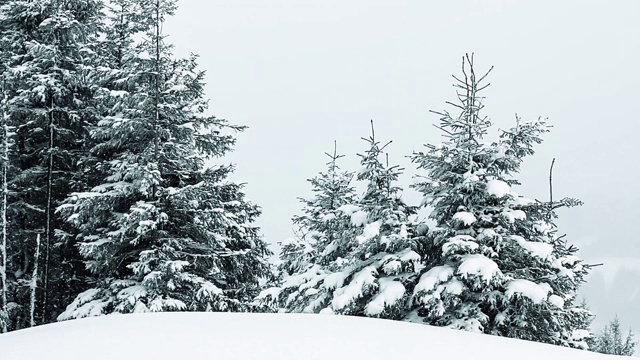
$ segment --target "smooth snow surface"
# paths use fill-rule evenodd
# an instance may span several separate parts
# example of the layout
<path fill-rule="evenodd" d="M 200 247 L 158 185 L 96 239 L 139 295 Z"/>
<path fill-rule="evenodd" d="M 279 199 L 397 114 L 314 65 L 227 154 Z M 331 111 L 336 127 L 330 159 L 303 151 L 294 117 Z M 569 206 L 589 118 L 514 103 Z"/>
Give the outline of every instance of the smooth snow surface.
<path fill-rule="evenodd" d="M 425 359 L 476 360 L 596 360 L 615 359 L 616 357 L 562 347 L 397 321 L 334 315 L 290 314 L 208 313 L 157 313 L 151 314 L 113 315 L 69 321 L 22 330 L 0 335 L 0 359 L 5 360 L 30 360 L 53 359 L 76 360 L 147 360 L 205 359 L 228 360 L 315 360 L 338 359 L 361 360 Z"/>

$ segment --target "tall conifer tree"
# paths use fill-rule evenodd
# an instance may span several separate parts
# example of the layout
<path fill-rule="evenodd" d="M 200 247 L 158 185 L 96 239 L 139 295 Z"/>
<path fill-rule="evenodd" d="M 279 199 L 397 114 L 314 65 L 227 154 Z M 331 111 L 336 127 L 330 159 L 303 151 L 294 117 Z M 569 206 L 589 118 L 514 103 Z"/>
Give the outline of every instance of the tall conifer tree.
<path fill-rule="evenodd" d="M 55 238 L 56 233 L 64 230 L 65 226 L 54 212 L 56 206 L 70 191 L 83 189 L 82 179 L 77 178 L 78 160 L 84 149 L 85 129 L 95 118 L 91 105 L 92 89 L 86 77 L 93 59 L 91 41 L 96 32 L 101 2 L 93 0 L 30 0 L 5 1 L 1 8 L 0 25 L 2 29 L 3 77 L 5 84 L 7 122 L 14 130 L 12 151 L 8 157 L 11 166 L 6 183 L 8 190 L 7 202 L 9 263 L 13 268 L 12 277 L 7 281 L 14 285 L 11 290 L 10 329 L 17 329 L 30 325 L 29 313 L 30 301 L 29 286 L 34 279 L 29 278 L 35 263 L 34 255 L 36 251 L 33 240 L 39 233 L 42 237 L 41 276 L 36 300 L 35 322 L 48 323 L 64 305 L 64 297 L 68 292 L 66 282 L 70 274 L 66 265 L 65 244 L 59 244 Z"/>
<path fill-rule="evenodd" d="M 230 182 L 227 178 L 233 167 L 226 165 L 205 167 L 205 160 L 221 157 L 235 144 L 235 138 L 227 132 L 245 129 L 204 114 L 208 104 L 204 97 L 204 72 L 197 69 L 196 56 L 175 60 L 161 30 L 163 21 L 176 10 L 176 0 L 116 1 L 112 13 L 113 32 L 108 34 L 104 49 L 117 49 L 107 64 L 109 76 L 104 85 L 104 102 L 110 104 L 100 123 L 92 132 L 92 138 L 96 143 L 91 152 L 96 165 L 97 184 L 89 191 L 72 194 L 59 210 L 80 231 L 81 251 L 96 281 L 93 287 L 79 295 L 58 320 L 114 313 L 161 311 L 216 311 L 249 310 L 258 289 L 258 281 L 270 271 L 265 259 L 269 252 L 253 222 L 260 213 L 259 208 L 244 199 L 242 184 Z M 145 38 L 137 44 L 132 38 L 141 32 Z"/>

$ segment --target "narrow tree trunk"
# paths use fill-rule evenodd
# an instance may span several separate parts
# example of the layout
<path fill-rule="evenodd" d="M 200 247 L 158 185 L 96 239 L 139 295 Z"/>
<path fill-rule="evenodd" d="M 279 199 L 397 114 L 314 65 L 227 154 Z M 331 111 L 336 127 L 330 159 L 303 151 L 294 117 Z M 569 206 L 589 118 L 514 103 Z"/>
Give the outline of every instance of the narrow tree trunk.
<path fill-rule="evenodd" d="M 121 9 L 120 18 L 120 34 L 119 32 L 120 43 L 118 44 L 118 48 L 117 61 L 118 69 L 122 69 L 123 63 L 123 56 L 125 47 L 125 43 L 126 37 L 124 27 L 125 29 L 125 23 L 124 14 L 125 10 L 124 6 L 121 6 L 120 11 Z"/>
<path fill-rule="evenodd" d="M 37 270 L 38 272 L 38 265 L 40 246 L 40 234 L 37 234 L 36 241 L 36 245 L 34 267 L 31 282 L 31 291 L 30 314 L 30 325 L 31 327 L 35 326 L 35 320 L 34 313 L 35 315 L 36 297 L 37 279 L 38 275 Z"/>
<path fill-rule="evenodd" d="M 156 57 L 155 66 L 155 94 L 154 98 L 155 102 L 155 113 L 153 126 L 154 148 L 154 161 L 156 165 L 156 169 L 159 173 L 159 179 L 161 176 L 161 168 L 159 156 L 159 137 L 158 130 L 160 119 L 160 112 L 159 108 L 160 98 L 160 30 L 161 23 L 160 14 L 160 0 L 156 0 L 156 19 L 155 28 L 156 32 L 155 45 L 155 53 Z M 156 241 L 158 237 L 159 218 L 160 219 L 159 203 L 157 195 L 157 184 L 154 183 L 153 190 L 153 201 L 155 202 L 156 210 L 156 225 L 153 231 L 153 237 Z"/>
<path fill-rule="evenodd" d="M 155 80 L 155 114 L 153 127 L 154 145 L 154 160 L 159 170 L 159 147 L 158 128 L 160 117 L 159 107 L 160 87 L 160 17 L 159 13 L 160 7 L 160 1 L 158 0 L 156 2 L 156 37 L 155 41 L 156 53 L 155 71 L 156 75 Z M 155 197 L 155 190 L 156 190 L 154 185 L 154 199 Z"/>
<path fill-rule="evenodd" d="M 46 220 L 45 231 L 45 255 L 43 279 L 43 292 L 42 315 L 42 321 L 46 323 L 48 296 L 49 268 L 50 256 L 50 243 L 52 216 L 52 198 L 53 168 L 54 131 L 54 100 L 52 94 L 51 101 L 51 107 L 49 113 L 49 148 L 48 163 L 47 186 Z"/>
<path fill-rule="evenodd" d="M 2 306 L 0 310 L 3 316 L 2 323 L 2 332 L 5 333 L 7 332 L 7 279 L 6 275 L 7 271 L 7 196 L 8 188 L 7 184 L 8 156 L 8 137 L 9 133 L 7 124 L 8 120 L 8 114 L 6 110 L 7 101 L 7 97 L 5 92 L 2 124 L 3 134 L 2 174 L 2 241 L 1 249 L 2 265 L 0 268 L 0 273 L 2 289 Z"/>

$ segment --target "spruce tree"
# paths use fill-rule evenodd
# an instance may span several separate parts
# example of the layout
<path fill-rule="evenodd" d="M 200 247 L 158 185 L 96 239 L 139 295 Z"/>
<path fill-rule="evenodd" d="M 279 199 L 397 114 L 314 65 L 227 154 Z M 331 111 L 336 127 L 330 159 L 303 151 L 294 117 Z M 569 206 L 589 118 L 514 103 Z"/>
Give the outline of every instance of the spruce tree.
<path fill-rule="evenodd" d="M 101 3 L 97 1 L 16 0 L 4 2 L 0 11 L 1 44 L 3 65 L 2 76 L 5 84 L 7 125 L 14 130 L 11 149 L 5 149 L 8 156 L 7 181 L 7 250 L 9 254 L 7 262 L 13 270 L 8 279 L 10 330 L 30 326 L 30 284 L 37 280 L 39 284 L 36 298 L 35 323 L 48 323 L 64 305 L 64 299 L 68 294 L 67 280 L 71 275 L 67 266 L 67 249 L 73 251 L 73 246 L 57 243 L 55 234 L 65 230 L 65 225 L 54 212 L 55 208 L 70 191 L 83 189 L 82 180 L 77 177 L 79 156 L 83 152 L 87 125 L 96 119 L 91 105 L 92 87 L 86 76 L 91 70 L 93 55 L 91 44 L 96 31 Z M 39 272 L 41 279 L 31 279 L 36 262 L 34 258 L 37 250 L 33 240 L 39 234 L 42 238 L 42 253 Z"/>
<path fill-rule="evenodd" d="M 418 252 L 419 248 L 414 236 L 417 228 L 416 216 L 417 208 L 406 204 L 402 199 L 402 188 L 395 184 L 404 169 L 389 165 L 388 154 L 383 152 L 391 141 L 383 145 L 376 139 L 372 120 L 371 124 L 372 132 L 370 138 L 362 138 L 367 144 L 368 148 L 363 154 L 359 154 L 361 169 L 357 175 L 357 180 L 366 184 L 366 190 L 357 203 L 358 209 L 351 214 L 351 222 L 354 229 L 349 237 L 344 239 L 346 251 L 341 255 L 343 259 L 329 268 L 333 272 L 324 283 L 321 292 L 326 292 L 328 301 L 320 312 L 398 319 L 405 317 L 408 311 L 407 302 L 416 278 L 421 269 L 421 257 Z"/>
<path fill-rule="evenodd" d="M 343 209 L 354 207 L 355 197 L 355 191 L 352 185 L 354 173 L 346 171 L 341 171 L 336 161 L 345 156 L 337 154 L 337 145 L 334 140 L 334 150 L 332 154 L 325 153 L 329 158 L 327 171 L 307 180 L 311 185 L 314 196 L 310 199 L 298 198 L 304 205 L 301 215 L 293 215 L 292 222 L 296 228 L 294 237 L 279 243 L 281 249 L 280 256 L 280 262 L 277 268 L 277 280 L 275 284 L 262 292 L 258 298 L 259 302 L 271 306 L 272 310 L 285 309 L 282 311 L 300 311 L 307 306 L 305 302 L 306 298 L 299 296 L 298 289 L 293 286 L 283 286 L 313 276 L 318 272 L 322 264 L 327 264 L 336 252 L 336 244 L 351 227 L 349 217 L 344 214 Z"/>
<path fill-rule="evenodd" d="M 321 261 L 322 257 L 328 255 L 326 250 L 340 234 L 344 225 L 339 219 L 342 213 L 338 210 L 341 206 L 350 204 L 354 201 L 355 193 L 351 183 L 354 174 L 349 172 L 340 172 L 336 161 L 345 156 L 337 154 L 337 145 L 334 141 L 334 149 L 333 154 L 325 153 L 330 159 L 327 172 L 307 180 L 311 184 L 314 197 L 308 200 L 302 198 L 298 199 L 305 204 L 302 215 L 296 215 L 292 218 L 292 222 L 296 229 L 296 237 L 280 243 L 281 249 L 279 270 L 282 274 L 287 276 L 304 269 L 308 264 Z"/>
<path fill-rule="evenodd" d="M 623 339 L 620 323 L 616 314 L 616 317 L 607 324 L 601 332 L 594 338 L 593 345 L 590 349 L 595 352 L 606 354 L 629 356 L 633 356 L 638 342 L 633 340 L 635 336 L 631 330 L 628 331 L 627 336 Z"/>
<path fill-rule="evenodd" d="M 383 163 L 382 157 L 384 148 L 375 138 L 372 122 L 372 136 L 366 140 L 369 147 L 364 154 L 360 154 L 362 169 L 357 175 L 357 180 L 366 183 L 365 193 L 353 204 L 344 203 L 331 218 L 339 220 L 342 225 L 341 232 L 330 241 L 317 261 L 303 270 L 284 279 L 280 289 L 267 291 L 268 295 L 278 294 L 285 311 L 330 313 L 400 319 L 404 317 L 408 310 L 406 304 L 410 294 L 405 285 L 411 286 L 420 270 L 420 257 L 411 236 L 416 224 L 412 221 L 416 211 L 415 207 L 408 206 L 401 200 L 401 188 L 394 184 L 403 169 Z M 325 234 L 336 234 L 330 229 L 325 229 Z"/>
<path fill-rule="evenodd" d="M 57 319 L 62 320 L 113 313 L 172 311 L 243 311 L 252 309 L 251 301 L 257 294 L 260 278 L 268 275 L 269 269 L 265 259 L 270 253 L 253 222 L 260 213 L 260 208 L 244 199 L 243 184 L 229 181 L 228 176 L 233 169 L 231 165 L 204 166 L 206 160 L 221 157 L 232 148 L 236 140 L 230 132 L 246 129 L 205 114 L 208 104 L 204 97 L 204 72 L 198 70 L 195 55 L 185 59 L 175 59 L 160 29 L 164 20 L 176 11 L 176 0 L 154 0 L 145 2 L 116 1 L 111 16 L 114 32 L 108 35 L 103 49 L 119 49 L 105 65 L 108 69 L 103 94 L 105 103 L 110 104 L 98 125 L 91 133 L 95 145 L 91 150 L 97 184 L 87 191 L 72 194 L 58 210 L 79 230 L 80 249 L 88 268 L 96 279 L 92 288 L 80 294 Z M 132 41 L 139 34 L 144 35 L 141 42 Z"/>
<path fill-rule="evenodd" d="M 487 118 L 480 115 L 483 105 L 480 93 L 487 85 L 482 84 L 487 74 L 477 78 L 473 65 L 473 58 L 468 55 L 463 58 L 463 79 L 456 78 L 459 104 L 453 104 L 461 113 L 455 118 L 447 112 L 438 112 L 441 118 L 440 128 L 446 140 L 440 146 L 428 145 L 429 151 L 415 153 L 411 159 L 429 175 L 413 186 L 424 195 L 423 204 L 433 209 L 429 217 L 438 225 L 427 234 L 426 268 L 414 290 L 412 320 L 420 318 L 429 324 L 542 342 L 584 348 L 588 330 L 580 328 L 589 312 L 575 304 L 576 293 L 589 268 L 574 253 L 578 250 L 557 234 L 555 223 L 557 208 L 579 205 L 579 201 L 569 198 L 545 201 L 533 201 L 517 195 L 511 188 L 519 183 L 515 177 L 524 158 L 534 153 L 533 146 L 542 142 L 541 136 L 549 130 L 545 120 L 525 122 L 517 118 L 515 127 L 501 132 L 499 141 L 488 143 L 484 138 L 492 124 Z"/>

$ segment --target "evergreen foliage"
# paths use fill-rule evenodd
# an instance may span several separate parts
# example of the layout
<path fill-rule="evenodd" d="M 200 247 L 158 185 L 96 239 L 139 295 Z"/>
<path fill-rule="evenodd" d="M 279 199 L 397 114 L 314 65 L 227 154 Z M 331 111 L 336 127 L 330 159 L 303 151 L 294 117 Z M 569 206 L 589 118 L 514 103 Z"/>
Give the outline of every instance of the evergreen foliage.
<path fill-rule="evenodd" d="M 529 200 L 513 191 L 523 161 L 550 129 L 545 120 L 523 121 L 517 117 L 514 128 L 500 131 L 497 141 L 484 140 L 493 123 L 482 115 L 485 76 L 476 77 L 472 56 L 463 57 L 463 78 L 455 78 L 459 103 L 448 103 L 461 113 L 437 112 L 445 141 L 410 157 L 427 176 L 412 186 L 424 196 L 420 207 L 406 205 L 398 181 L 404 169 L 389 165 L 388 156 L 373 127 L 357 173 L 340 170 L 336 145 L 325 170 L 309 180 L 314 195 L 303 202 L 302 213 L 292 218 L 296 236 L 282 243 L 279 265 L 267 263 L 270 252 L 254 224 L 262 210 L 245 198 L 244 184 L 228 180 L 234 168 L 219 161 L 235 144 L 235 133 L 246 129 L 208 114 L 208 102 L 204 97 L 204 72 L 198 69 L 198 57 L 176 58 L 162 31 L 162 23 L 176 11 L 178 0 L 0 0 L 1 149 L 2 193 L 0 255 L 0 332 L 56 321 L 115 313 L 174 311 L 273 311 L 340 314 L 403 320 L 591 350 L 607 354 L 632 355 L 636 345 L 631 330 L 624 340 L 616 316 L 597 337 L 589 333 L 592 315 L 585 303 L 576 304 L 576 294 L 589 270 L 555 225 L 558 209 L 582 204 L 575 198 L 554 199 L 550 181 L 549 201 Z M 432 230 L 416 217 L 421 206 L 431 208 Z M 364 193 L 356 194 L 352 180 L 365 184 Z"/>
<path fill-rule="evenodd" d="M 7 206 L 8 227 L 7 232 L 7 266 L 13 270 L 7 272 L 9 330 L 30 326 L 30 284 L 36 280 L 30 278 L 36 265 L 34 255 L 37 251 L 34 240 L 37 234 L 42 235 L 41 278 L 37 293 L 36 323 L 51 322 L 70 300 L 75 270 L 71 260 L 78 255 L 73 244 L 56 241 L 55 234 L 66 229 L 63 223 L 53 212 L 69 191 L 83 189 L 83 179 L 78 177 L 78 158 L 85 151 L 86 127 L 97 119 L 91 101 L 93 89 L 86 75 L 91 71 L 93 56 L 92 44 L 100 17 L 101 1 L 16 0 L 3 2 L 0 13 L 2 72 L 5 100 L 6 124 L 13 133 L 11 148 L 6 159 L 9 163 L 6 183 L 8 187 Z"/>
<path fill-rule="evenodd" d="M 210 168 L 205 167 L 205 160 L 223 156 L 236 141 L 227 131 L 240 131 L 245 127 L 230 125 L 225 120 L 203 115 L 208 103 L 203 98 L 203 72 L 197 69 L 196 56 L 185 59 L 172 59 L 171 49 L 160 32 L 161 23 L 176 10 L 175 0 L 158 0 L 143 2 L 119 1 L 112 17 L 114 31 L 103 45 L 105 49 L 120 49 L 110 62 L 111 76 L 105 83 L 105 103 L 110 104 L 104 117 L 91 134 L 96 144 L 91 150 L 101 182 L 88 191 L 73 193 L 59 210 L 80 232 L 80 249 L 96 281 L 94 287 L 80 294 L 58 319 L 62 320 L 103 314 L 156 311 L 239 311 L 251 309 L 250 301 L 255 297 L 259 279 L 267 275 L 269 268 L 264 257 L 270 254 L 253 223 L 260 212 L 258 207 L 245 200 L 241 184 L 227 181 L 232 166 L 220 165 Z M 137 45 L 130 39 L 141 31 L 145 39 Z M 151 14 L 154 18 L 139 22 L 138 17 Z"/>
<path fill-rule="evenodd" d="M 279 243 L 281 247 L 280 264 L 277 269 L 281 274 L 287 276 L 304 269 L 311 263 L 319 263 L 327 261 L 326 257 L 331 251 L 326 249 L 337 239 L 341 238 L 343 233 L 347 228 L 342 213 L 339 209 L 344 205 L 351 204 L 355 198 L 355 191 L 351 184 L 354 174 L 350 172 L 341 172 L 336 160 L 345 156 L 337 154 L 337 145 L 334 141 L 334 154 L 325 153 L 331 160 L 326 164 L 328 168 L 326 172 L 307 180 L 311 184 L 314 197 L 310 199 L 298 199 L 305 204 L 303 214 L 293 216 L 292 221 L 296 229 L 296 237 Z"/>
<path fill-rule="evenodd" d="M 357 175 L 357 180 L 367 183 L 366 192 L 350 205 L 346 200 L 328 216 L 324 214 L 322 220 L 340 223 L 340 231 L 337 235 L 334 227 L 317 227 L 318 238 L 326 240 L 314 244 L 321 244 L 316 252 L 322 255 L 296 272 L 284 277 L 281 286 L 265 290 L 260 297 L 268 299 L 277 298 L 280 305 L 286 312 L 316 312 L 401 319 L 407 312 L 406 304 L 410 293 L 404 286 L 413 283 L 419 271 L 420 255 L 415 251 L 417 247 L 411 236 L 415 225 L 415 207 L 408 206 L 401 200 L 401 188 L 394 184 L 402 170 L 395 166 L 386 165 L 380 160 L 384 146 L 380 146 L 373 131 L 371 137 L 365 140 L 370 146 L 364 154 L 360 154 L 362 169 Z M 318 248 L 311 245 L 312 251 Z"/>
<path fill-rule="evenodd" d="M 596 335 L 590 348 L 592 351 L 605 354 L 628 356 L 633 356 L 638 342 L 633 340 L 635 336 L 631 329 L 627 332 L 627 336 L 623 339 L 620 323 L 618 317 L 617 316 L 606 325 L 600 334 Z"/>
<path fill-rule="evenodd" d="M 343 212 L 344 206 L 349 207 L 355 201 L 356 195 L 352 183 L 355 174 L 347 171 L 341 171 L 336 161 L 345 156 L 337 154 L 337 145 L 334 141 L 334 150 L 332 154 L 326 153 L 330 160 L 327 164 L 327 171 L 307 180 L 311 185 L 314 196 L 310 199 L 298 198 L 304 205 L 301 215 L 293 216 L 292 221 L 295 227 L 295 236 L 279 243 L 281 248 L 279 264 L 276 269 L 277 280 L 266 285 L 279 285 L 269 287 L 259 294 L 258 302 L 264 305 L 270 306 L 272 311 L 287 308 L 291 309 L 305 307 L 304 298 L 294 299 L 297 293 L 295 287 L 290 287 L 282 292 L 279 286 L 297 276 L 308 272 L 312 273 L 322 264 L 327 264 L 334 251 L 336 240 L 343 238 L 351 226 L 349 219 Z M 288 301 L 287 298 L 291 293 L 295 293 Z"/>
<path fill-rule="evenodd" d="M 515 177 L 524 158 L 534 153 L 533 146 L 542 142 L 541 136 L 549 130 L 545 120 L 525 122 L 517 118 L 515 127 L 501 132 L 499 141 L 488 143 L 483 139 L 492 123 L 480 115 L 483 105 L 479 92 L 487 86 L 482 84 L 486 76 L 476 77 L 472 57 L 467 55 L 463 60 L 463 79 L 457 79 L 459 104 L 451 104 L 461 112 L 456 118 L 446 112 L 441 112 L 440 128 L 446 139 L 441 146 L 428 145 L 429 151 L 414 153 L 412 160 L 429 173 L 427 177 L 413 186 L 425 196 L 423 204 L 433 208 L 430 217 L 437 225 L 429 231 L 426 259 L 427 272 L 423 273 L 414 291 L 413 303 L 416 308 L 411 316 L 413 320 L 422 319 L 429 324 L 568 346 L 585 348 L 589 332 L 579 326 L 590 313 L 574 303 L 577 290 L 589 268 L 574 254 L 577 250 L 558 235 L 554 222 L 557 208 L 579 205 L 579 201 L 568 198 L 548 202 L 532 201 L 518 195 L 511 188 L 519 183 Z"/>

